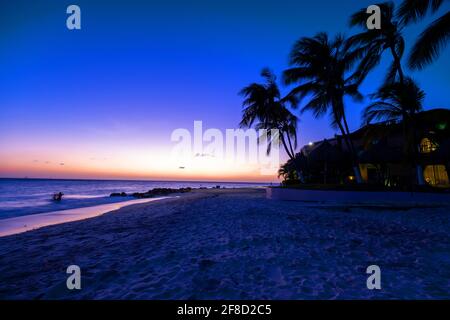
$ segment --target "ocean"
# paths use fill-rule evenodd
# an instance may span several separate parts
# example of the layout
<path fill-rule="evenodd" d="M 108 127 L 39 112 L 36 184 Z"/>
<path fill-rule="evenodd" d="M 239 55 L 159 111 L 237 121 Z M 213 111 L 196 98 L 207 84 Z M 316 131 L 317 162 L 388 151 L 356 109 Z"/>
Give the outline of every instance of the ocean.
<path fill-rule="evenodd" d="M 144 192 L 154 188 L 175 188 L 188 187 L 197 188 L 204 187 L 208 188 L 219 186 L 227 188 L 260 187 L 268 184 L 260 183 L 198 182 L 168 181 L 95 180 L 30 179 L 12 179 L 0 178 L 0 219 L 4 219 L 13 217 L 70 209 L 86 207 L 97 205 L 130 200 L 135 198 L 129 197 L 108 197 L 112 192 L 124 192 L 128 193 L 139 192 Z M 65 193 L 61 202 L 57 202 L 52 201 L 52 195 L 59 192 Z"/>

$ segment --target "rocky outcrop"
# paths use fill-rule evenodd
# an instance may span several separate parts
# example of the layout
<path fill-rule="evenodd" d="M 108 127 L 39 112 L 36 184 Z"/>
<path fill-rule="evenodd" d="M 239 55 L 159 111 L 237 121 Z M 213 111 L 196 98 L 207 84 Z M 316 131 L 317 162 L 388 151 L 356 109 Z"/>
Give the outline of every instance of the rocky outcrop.
<path fill-rule="evenodd" d="M 157 196 L 164 196 L 175 193 L 184 193 L 189 192 L 193 189 L 189 187 L 185 188 L 155 188 L 143 193 L 136 192 L 131 194 L 132 197 L 140 199 L 145 198 L 149 198 Z M 109 196 L 113 197 L 117 197 L 121 196 L 124 197 L 128 195 L 124 192 L 120 193 L 113 193 Z"/>
<path fill-rule="evenodd" d="M 111 192 L 110 197 L 124 197 L 129 196 L 124 192 L 120 192 L 122 193 L 112 193 Z"/>

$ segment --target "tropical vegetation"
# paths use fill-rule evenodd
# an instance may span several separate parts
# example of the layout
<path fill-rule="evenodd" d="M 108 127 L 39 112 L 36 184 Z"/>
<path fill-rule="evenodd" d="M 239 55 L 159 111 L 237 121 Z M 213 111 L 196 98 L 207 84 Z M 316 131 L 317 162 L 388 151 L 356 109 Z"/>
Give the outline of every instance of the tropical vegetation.
<path fill-rule="evenodd" d="M 429 24 L 414 43 L 407 57 L 407 64 L 403 62 L 407 46 L 404 34 L 405 28 L 420 21 L 428 14 L 436 14 L 443 4 L 445 0 L 403 0 L 398 7 L 391 1 L 377 4 L 381 11 L 381 29 L 368 29 L 366 24 L 369 15 L 366 8 L 359 9 L 349 17 L 349 26 L 357 28 L 360 32 L 348 37 L 339 34 L 333 37 L 323 32 L 311 37 L 302 37 L 293 46 L 289 56 L 289 66 L 282 72 L 283 83 L 286 87 L 287 94 L 283 96 L 273 73 L 265 68 L 261 74 L 265 83 L 253 83 L 243 88 L 240 93 L 244 97 L 241 127 L 251 127 L 269 129 L 280 129 L 280 142 L 290 159 L 280 167 L 279 174 L 286 180 L 303 180 L 306 162 L 303 155 L 297 151 L 297 128 L 298 116 L 305 112 L 311 112 L 316 119 L 329 114 L 331 126 L 339 131 L 349 153 L 355 179 L 359 183 L 363 182 L 359 168 L 360 157 L 353 143 L 347 119 L 346 101 L 350 98 L 360 104 L 365 98 L 359 90 L 360 86 L 372 70 L 377 67 L 385 54 L 390 57 L 391 63 L 385 74 L 385 79 L 377 91 L 366 96 L 372 101 L 362 111 L 362 119 L 364 124 L 381 121 L 398 121 L 403 127 L 404 159 L 412 167 L 417 166 L 417 137 L 415 133 L 416 115 L 422 110 L 425 93 L 414 80 L 407 74 L 407 70 L 421 70 L 438 58 L 447 45 L 450 35 L 450 12 L 445 13 Z M 422 184 L 418 177 L 416 183 Z"/>

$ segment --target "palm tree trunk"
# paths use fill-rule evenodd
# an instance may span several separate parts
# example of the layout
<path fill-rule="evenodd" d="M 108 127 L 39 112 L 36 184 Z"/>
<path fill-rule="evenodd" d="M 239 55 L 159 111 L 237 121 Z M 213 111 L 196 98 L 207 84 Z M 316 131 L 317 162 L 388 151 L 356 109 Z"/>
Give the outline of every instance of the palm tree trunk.
<path fill-rule="evenodd" d="M 411 166 L 416 168 L 416 183 L 419 185 L 424 185 L 425 183 L 423 177 L 423 171 L 418 161 L 418 157 L 416 147 L 417 147 L 416 142 L 415 131 L 412 135 L 411 139 L 408 138 L 408 123 L 411 127 L 409 128 L 414 131 L 414 127 L 413 123 L 408 121 L 408 114 L 406 110 L 403 110 L 403 114 L 402 118 L 404 135 L 404 139 L 405 143 L 411 142 L 411 144 L 405 147 L 410 150 L 407 151 L 408 155 L 411 151 Z M 404 85 L 404 74 L 402 69 L 401 64 L 400 58 L 395 51 L 394 45 L 390 47 L 390 48 L 399 77 L 399 81 L 402 86 Z"/>
<path fill-rule="evenodd" d="M 408 163 L 408 157 L 410 156 L 410 152 L 415 150 L 411 150 L 411 145 L 409 145 L 408 128 L 408 114 L 406 110 L 402 110 L 402 125 L 404 138 L 405 148 L 405 159 Z M 401 65 L 400 57 L 397 54 L 393 45 L 391 45 L 390 48 L 399 77 L 399 81 L 402 87 L 404 86 L 404 74 Z M 411 164 L 414 169 L 415 165 L 414 155 L 411 155 L 413 159 L 412 158 Z M 419 175 L 417 174 L 416 175 L 418 180 Z M 417 172 L 418 174 L 418 169 Z"/>
<path fill-rule="evenodd" d="M 292 146 L 291 138 L 290 137 L 289 133 L 286 132 L 286 134 L 288 142 L 290 149 L 291 153 L 295 158 L 295 152 Z"/>
<path fill-rule="evenodd" d="M 288 155 L 292 160 L 294 157 L 290 152 L 285 140 L 283 132 L 280 132 L 280 137 L 285 150 Z"/>
<path fill-rule="evenodd" d="M 396 52 L 394 46 L 390 46 L 390 49 L 394 60 L 394 64 L 396 65 L 397 72 L 399 76 L 399 81 L 402 86 L 404 83 L 404 74 L 402 69 L 401 64 L 400 58 Z"/>
<path fill-rule="evenodd" d="M 357 160 L 356 153 L 354 148 L 353 143 L 350 138 L 346 131 L 340 122 L 341 121 L 337 121 L 339 127 L 341 131 L 341 133 L 348 147 L 352 157 L 352 167 L 357 183 L 359 184 L 363 183 L 363 181 L 359 167 L 358 161 Z M 343 115 L 344 122 L 347 129 L 348 131 L 348 126 L 344 116 Z"/>
<path fill-rule="evenodd" d="M 354 146 L 353 141 L 350 137 L 350 133 L 348 124 L 346 118 L 345 114 L 343 114 L 343 117 L 344 127 L 346 131 L 347 136 L 349 140 L 349 143 L 351 147 L 351 151 L 354 157 L 354 161 L 358 164 L 358 158 L 357 160 L 356 150 Z"/>

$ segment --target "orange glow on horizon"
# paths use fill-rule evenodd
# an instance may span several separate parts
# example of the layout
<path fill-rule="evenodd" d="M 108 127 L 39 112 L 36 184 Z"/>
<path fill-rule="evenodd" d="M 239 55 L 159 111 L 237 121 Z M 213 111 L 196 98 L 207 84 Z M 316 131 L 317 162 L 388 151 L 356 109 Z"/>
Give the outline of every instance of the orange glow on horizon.
<path fill-rule="evenodd" d="M 223 170 L 202 170 L 199 168 L 183 168 L 166 165 L 151 164 L 143 166 L 141 161 L 118 161 L 106 160 L 95 163 L 88 163 L 78 162 L 73 160 L 64 162 L 46 161 L 45 162 L 29 160 L 24 160 L 23 157 L 21 161 L 4 159 L 0 165 L 0 177 L 9 178 L 43 178 L 66 179 L 106 179 L 129 180 L 162 180 L 185 181 L 212 181 L 235 182 L 275 182 L 279 181 L 276 174 L 272 176 L 266 175 L 261 175 L 258 168 L 246 167 L 235 167 L 223 168 Z"/>
<path fill-rule="evenodd" d="M 120 140 L 104 139 L 97 136 L 74 143 L 69 140 L 59 139 L 51 140 L 35 135 L 25 139 L 8 139 L 8 148 L 1 148 L 2 144 L 0 140 L 0 177 L 11 178 L 25 178 L 85 179 L 156 180 L 193 181 L 255 182 L 279 182 L 276 172 L 272 175 L 262 175 L 259 165 L 246 163 L 242 164 L 234 163 L 226 159 L 220 159 L 212 157 L 194 157 L 172 160 L 171 156 L 172 146 L 170 141 L 160 141 L 129 139 Z"/>

